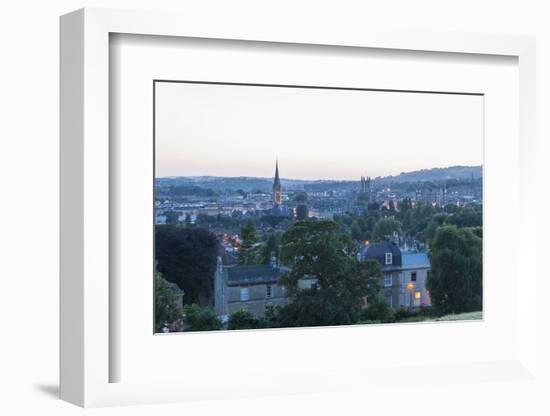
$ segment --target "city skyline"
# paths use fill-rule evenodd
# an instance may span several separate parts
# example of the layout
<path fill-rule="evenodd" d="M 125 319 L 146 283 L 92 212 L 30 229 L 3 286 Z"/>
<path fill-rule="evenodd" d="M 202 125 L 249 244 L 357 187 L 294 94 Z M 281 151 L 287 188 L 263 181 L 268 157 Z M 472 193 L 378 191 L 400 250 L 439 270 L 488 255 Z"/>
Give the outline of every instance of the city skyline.
<path fill-rule="evenodd" d="M 309 182 L 324 181 L 331 182 L 331 181 L 354 182 L 359 182 L 362 176 L 370 176 L 371 180 L 376 180 L 391 177 L 395 177 L 401 174 L 409 174 L 425 170 L 440 169 L 446 169 L 458 167 L 469 168 L 479 168 L 483 169 L 483 164 L 478 165 L 460 165 L 436 167 L 427 167 L 427 168 L 410 171 L 402 171 L 393 175 L 375 176 L 371 176 L 366 172 L 358 177 L 349 179 L 331 178 L 330 177 L 324 178 L 305 178 L 289 177 L 283 174 L 279 175 L 281 180 L 290 181 L 305 181 Z M 273 174 L 269 176 L 252 176 L 236 175 L 232 176 L 226 175 L 210 175 L 207 174 L 203 175 L 177 175 L 155 176 L 156 179 L 173 178 L 205 178 L 209 177 L 216 178 L 253 178 L 271 180 L 274 178 Z M 279 164 L 281 166 L 280 161 Z"/>
<path fill-rule="evenodd" d="M 355 180 L 364 174 L 373 177 L 396 175 L 403 172 L 452 166 L 478 166 L 483 164 L 483 96 L 356 90 L 268 87 L 233 85 L 194 84 L 162 82 L 156 84 L 156 129 L 155 133 L 156 177 L 193 176 L 248 177 L 271 178 L 275 158 L 280 160 L 283 178 L 309 180 Z"/>

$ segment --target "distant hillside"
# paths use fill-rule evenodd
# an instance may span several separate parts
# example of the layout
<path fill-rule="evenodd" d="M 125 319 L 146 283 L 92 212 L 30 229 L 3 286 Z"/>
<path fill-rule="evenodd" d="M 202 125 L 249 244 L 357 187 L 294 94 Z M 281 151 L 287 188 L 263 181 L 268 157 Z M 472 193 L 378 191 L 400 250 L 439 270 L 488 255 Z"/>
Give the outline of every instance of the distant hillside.
<path fill-rule="evenodd" d="M 242 190 L 248 192 L 259 191 L 270 192 L 274 178 L 248 177 L 227 177 L 205 176 L 195 176 L 191 177 L 164 177 L 155 179 L 159 187 L 172 186 L 186 187 L 190 186 L 210 189 L 215 191 L 230 190 Z M 382 185 L 388 183 L 427 182 L 437 182 L 449 180 L 478 178 L 482 177 L 482 166 L 454 166 L 445 168 L 436 168 L 400 173 L 399 175 L 373 178 L 374 185 Z M 289 190 L 321 190 L 326 188 L 353 189 L 357 186 L 358 181 L 326 180 L 305 180 L 281 178 L 283 188 Z"/>
<path fill-rule="evenodd" d="M 410 182 L 419 182 L 428 181 L 433 182 L 457 179 L 477 179 L 482 177 L 482 166 L 453 166 L 451 167 L 426 169 L 409 172 L 403 172 L 398 175 L 392 176 L 381 177 L 374 179 L 383 182 L 391 182 L 395 183 Z"/>

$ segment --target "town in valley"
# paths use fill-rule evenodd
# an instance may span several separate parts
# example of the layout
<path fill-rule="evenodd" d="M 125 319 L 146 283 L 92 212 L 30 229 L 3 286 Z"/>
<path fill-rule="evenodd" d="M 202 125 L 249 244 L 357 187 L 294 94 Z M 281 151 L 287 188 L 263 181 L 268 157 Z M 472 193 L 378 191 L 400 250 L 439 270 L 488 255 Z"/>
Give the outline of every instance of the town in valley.
<path fill-rule="evenodd" d="M 273 177 L 176 176 L 155 178 L 155 332 L 174 332 L 407 322 L 429 320 L 480 319 L 482 308 L 482 166 L 455 166 L 420 170 L 383 177 L 362 176 L 354 180 L 310 180 L 284 177 L 284 161 L 273 159 Z"/>

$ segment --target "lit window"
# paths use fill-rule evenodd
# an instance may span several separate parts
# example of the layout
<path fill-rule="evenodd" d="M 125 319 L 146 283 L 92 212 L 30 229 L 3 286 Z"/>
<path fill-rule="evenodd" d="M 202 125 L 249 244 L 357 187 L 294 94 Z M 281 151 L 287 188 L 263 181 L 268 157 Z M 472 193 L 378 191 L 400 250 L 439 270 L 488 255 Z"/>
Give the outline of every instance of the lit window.
<path fill-rule="evenodd" d="M 387 265 L 391 265 L 392 263 L 392 253 L 385 253 L 385 264 Z"/>
<path fill-rule="evenodd" d="M 417 280 L 417 274 L 416 272 L 412 272 L 411 275 L 411 281 L 413 281 L 413 282 Z"/>
<path fill-rule="evenodd" d="M 271 285 L 267 285 L 266 288 L 266 298 L 272 298 L 273 296 L 272 286 Z"/>
<path fill-rule="evenodd" d="M 248 301 L 249 299 L 249 289 L 247 288 L 241 288 L 240 291 L 240 300 L 243 301 Z"/>
<path fill-rule="evenodd" d="M 416 300 L 420 300 L 421 298 L 421 292 L 419 291 L 415 291 L 414 294 L 414 299 Z"/>
<path fill-rule="evenodd" d="M 384 286 L 386 287 L 388 287 L 392 286 L 393 281 L 392 276 L 391 274 L 386 274 L 384 278 Z"/>

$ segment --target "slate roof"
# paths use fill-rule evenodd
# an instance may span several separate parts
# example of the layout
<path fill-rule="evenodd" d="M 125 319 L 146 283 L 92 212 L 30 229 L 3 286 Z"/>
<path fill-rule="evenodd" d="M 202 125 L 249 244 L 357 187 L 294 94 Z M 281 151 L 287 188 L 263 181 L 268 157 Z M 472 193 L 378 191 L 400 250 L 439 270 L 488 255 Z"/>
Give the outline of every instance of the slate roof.
<path fill-rule="evenodd" d="M 223 257 L 222 255 L 222 260 L 224 265 L 233 265 L 237 264 L 237 257 L 232 253 L 230 253 L 224 250 Z"/>
<path fill-rule="evenodd" d="M 260 284 L 267 283 L 277 283 L 284 272 L 281 268 L 274 267 L 270 265 L 248 265 L 246 266 L 240 266 L 228 267 L 226 268 L 228 285 Z"/>
<path fill-rule="evenodd" d="M 375 260 L 379 262 L 383 269 L 394 268 L 401 267 L 401 252 L 399 248 L 396 244 L 390 242 L 384 241 L 372 243 L 364 247 L 361 254 L 364 260 Z M 392 253 L 392 265 L 385 265 L 385 253 Z"/>
<path fill-rule="evenodd" d="M 430 268 L 430 263 L 429 258 L 427 253 L 411 252 L 402 252 L 402 264 L 403 268 L 411 269 L 416 268 Z"/>

